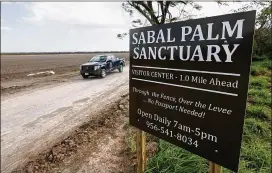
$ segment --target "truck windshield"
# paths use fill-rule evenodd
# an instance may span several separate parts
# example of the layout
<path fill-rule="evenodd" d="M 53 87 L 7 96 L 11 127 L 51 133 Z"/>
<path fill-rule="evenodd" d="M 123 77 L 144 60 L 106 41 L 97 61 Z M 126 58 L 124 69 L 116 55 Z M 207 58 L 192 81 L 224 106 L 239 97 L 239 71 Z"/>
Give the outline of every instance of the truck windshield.
<path fill-rule="evenodd" d="M 105 62 L 107 58 L 106 56 L 95 56 L 88 62 Z"/>

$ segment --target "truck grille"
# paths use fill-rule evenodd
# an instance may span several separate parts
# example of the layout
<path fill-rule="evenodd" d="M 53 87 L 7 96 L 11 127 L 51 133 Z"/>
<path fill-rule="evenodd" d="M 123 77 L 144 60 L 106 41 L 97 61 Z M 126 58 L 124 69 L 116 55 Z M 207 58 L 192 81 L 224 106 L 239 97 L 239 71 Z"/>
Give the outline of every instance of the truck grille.
<path fill-rule="evenodd" d="M 94 67 L 92 66 L 82 66 L 82 70 L 94 70 Z"/>

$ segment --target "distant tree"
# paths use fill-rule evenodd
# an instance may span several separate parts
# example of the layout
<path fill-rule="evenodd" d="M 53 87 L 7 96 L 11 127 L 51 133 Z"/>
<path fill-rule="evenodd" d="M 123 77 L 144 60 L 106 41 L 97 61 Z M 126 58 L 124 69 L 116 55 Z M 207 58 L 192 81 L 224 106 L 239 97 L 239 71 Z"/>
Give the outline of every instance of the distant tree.
<path fill-rule="evenodd" d="M 254 56 L 260 56 L 264 55 L 269 56 L 271 59 L 272 57 L 272 12 L 272 2 L 267 2 L 259 0 L 255 0 L 255 1 L 249 3 L 236 10 L 233 10 L 233 12 L 238 12 L 247 11 L 255 9 L 257 10 L 255 26 L 254 43 Z"/>
<path fill-rule="evenodd" d="M 131 17 L 133 17 L 136 12 L 140 13 L 144 18 L 144 21 L 138 18 L 133 20 L 132 23 L 132 27 L 139 27 L 153 25 L 157 25 L 174 22 L 184 20 L 190 19 L 196 17 L 193 13 L 194 10 L 200 11 L 203 7 L 197 3 L 192 1 L 193 0 L 183 0 L 181 1 L 128 1 L 122 4 L 123 9 L 127 12 L 128 12 Z M 219 0 L 213 0 L 220 6 L 228 5 L 229 4 Z M 127 35 L 129 34 L 127 33 L 121 33 L 117 35 L 117 38 L 122 39 Z"/>
<path fill-rule="evenodd" d="M 129 13 L 129 15 L 133 17 L 136 12 L 136 11 L 142 15 L 146 21 L 142 21 L 142 20 L 138 18 L 132 21 L 132 27 L 138 27 L 152 25 L 156 25 L 174 22 L 176 21 L 189 19 L 195 16 L 192 14 L 193 10 L 201 10 L 202 7 L 198 4 L 189 0 L 185 1 L 186 0 L 182 1 L 128 1 L 124 3 L 122 3 L 122 6 L 125 11 Z M 121 39 L 128 34 L 126 33 L 121 33 L 123 34 L 118 34 L 117 37 Z"/>
<path fill-rule="evenodd" d="M 255 9 L 257 10 L 256 23 L 256 30 L 262 29 L 263 28 L 267 28 L 271 27 L 271 4 L 272 2 L 267 2 L 260 0 L 256 0 L 254 1 L 244 5 L 236 10 L 231 10 L 234 12 L 240 12 L 247 11 Z"/>

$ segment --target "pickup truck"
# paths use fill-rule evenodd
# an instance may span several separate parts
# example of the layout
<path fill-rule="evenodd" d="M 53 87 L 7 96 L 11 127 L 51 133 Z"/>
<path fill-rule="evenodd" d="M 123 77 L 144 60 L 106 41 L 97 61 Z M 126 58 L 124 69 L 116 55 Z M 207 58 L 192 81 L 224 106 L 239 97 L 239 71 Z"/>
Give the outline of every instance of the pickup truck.
<path fill-rule="evenodd" d="M 80 72 L 81 76 L 85 79 L 89 77 L 90 76 L 98 76 L 102 78 L 105 78 L 107 74 L 108 73 L 113 71 L 114 70 L 118 70 L 119 72 L 123 72 L 123 68 L 125 65 L 125 59 L 123 59 L 119 58 L 114 55 L 110 54 L 107 54 L 103 55 L 97 55 L 91 58 L 88 62 L 81 65 L 80 66 Z"/>

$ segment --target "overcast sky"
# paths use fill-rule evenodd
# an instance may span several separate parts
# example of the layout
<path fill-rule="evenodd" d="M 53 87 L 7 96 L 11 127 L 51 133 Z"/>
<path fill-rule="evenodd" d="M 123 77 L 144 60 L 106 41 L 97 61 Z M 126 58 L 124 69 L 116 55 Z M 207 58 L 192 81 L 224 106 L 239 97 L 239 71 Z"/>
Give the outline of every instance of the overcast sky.
<path fill-rule="evenodd" d="M 131 18 L 129 16 L 121 7 L 122 2 L 22 2 L 18 3 L 14 2 L 8 2 L 4 3 L 1 3 L 1 52 L 50 52 L 55 51 L 59 52 L 64 51 L 117 51 L 128 50 L 129 43 L 127 37 L 123 40 L 117 39 L 116 36 L 119 33 L 125 32 L 129 30 Z M 228 7 L 219 7 L 215 2 L 200 2 L 198 3 L 204 7 L 201 12 L 192 11 L 201 17 L 208 16 L 212 16 L 230 13 L 230 9 L 235 9 L 241 6 L 241 3 L 231 3 Z"/>

